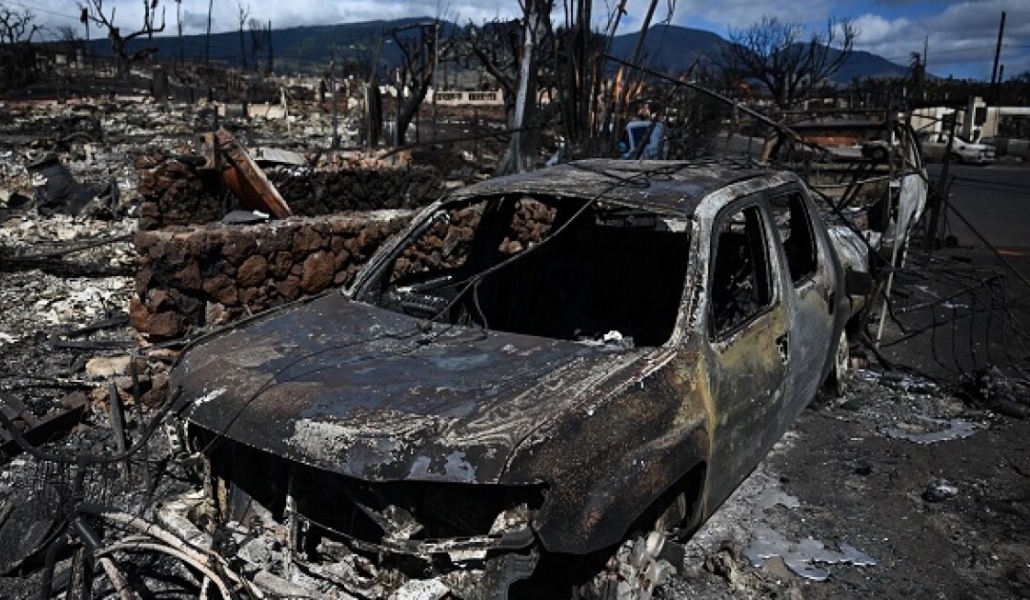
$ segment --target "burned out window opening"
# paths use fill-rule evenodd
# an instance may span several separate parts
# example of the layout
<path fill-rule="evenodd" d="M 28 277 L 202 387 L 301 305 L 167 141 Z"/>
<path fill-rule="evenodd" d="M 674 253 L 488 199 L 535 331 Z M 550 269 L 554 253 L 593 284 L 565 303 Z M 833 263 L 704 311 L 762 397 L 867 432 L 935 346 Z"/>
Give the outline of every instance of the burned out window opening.
<path fill-rule="evenodd" d="M 453 271 L 463 267 L 468 257 L 472 242 L 472 235 L 481 217 L 482 206 L 472 206 L 443 211 L 433 216 L 430 226 L 395 260 L 389 280 L 392 285 L 399 282 L 437 276 L 443 272 Z"/>
<path fill-rule="evenodd" d="M 528 196 L 516 200 L 508 230 L 498 248 L 500 252 L 508 256 L 516 255 L 525 249 L 541 242 L 547 237 L 553 227 L 557 212 L 555 207 Z"/>
<path fill-rule="evenodd" d="M 659 346 L 671 337 L 682 296 L 689 255 L 689 229 L 677 220 L 642 208 L 578 198 L 514 195 L 481 199 L 443 209 L 430 218 L 435 221 L 399 249 L 372 302 L 386 308 L 421 318 L 536 336 L 590 342 L 613 339 L 625 346 Z"/>
<path fill-rule="evenodd" d="M 738 328 L 762 312 L 772 301 L 772 293 L 766 239 L 761 210 L 756 204 L 743 208 L 723 219 L 715 233 L 716 243 L 713 265 L 710 315 L 713 335 L 718 338 Z"/>
<path fill-rule="evenodd" d="M 787 261 L 792 282 L 797 286 L 813 276 L 817 267 L 817 250 L 812 230 L 811 217 L 801 193 L 795 190 L 785 194 L 773 196 L 770 200 L 770 205 Z"/>

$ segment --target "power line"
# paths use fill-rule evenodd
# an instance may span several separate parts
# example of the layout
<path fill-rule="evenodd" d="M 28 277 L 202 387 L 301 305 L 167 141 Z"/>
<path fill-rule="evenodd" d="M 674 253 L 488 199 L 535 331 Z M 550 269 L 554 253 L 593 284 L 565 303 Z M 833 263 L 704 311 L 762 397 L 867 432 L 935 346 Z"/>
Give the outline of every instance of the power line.
<path fill-rule="evenodd" d="M 5 3 L 15 5 L 30 11 L 49 14 L 51 15 L 58 16 L 70 19 L 78 23 L 81 15 L 71 15 L 46 9 L 35 6 L 31 6 L 15 0 L 7 0 Z"/>
<path fill-rule="evenodd" d="M 983 46 L 972 46 L 961 48 L 954 48 L 950 50 L 941 50 L 939 51 L 935 50 L 934 56 L 953 54 L 957 54 L 979 50 L 990 49 L 994 48 L 993 44 Z M 901 57 L 883 57 L 887 60 L 892 61 L 907 60 L 912 55 L 908 55 Z"/>

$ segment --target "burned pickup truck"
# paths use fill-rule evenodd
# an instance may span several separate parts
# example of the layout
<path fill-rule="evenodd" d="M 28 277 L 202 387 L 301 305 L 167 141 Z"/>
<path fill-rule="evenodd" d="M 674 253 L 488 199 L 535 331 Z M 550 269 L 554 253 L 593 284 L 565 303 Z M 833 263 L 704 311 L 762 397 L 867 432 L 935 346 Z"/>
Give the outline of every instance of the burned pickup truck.
<path fill-rule="evenodd" d="M 207 529 L 206 536 L 224 526 L 265 547 L 242 572 L 261 572 L 263 584 L 283 595 L 351 594 L 362 597 L 404 597 L 418 590 L 436 590 L 425 597 L 487 598 L 526 597 L 520 583 L 548 559 L 612 556 L 626 539 L 632 546 L 576 592 L 597 597 L 646 597 L 668 572 L 666 536 L 687 536 L 709 517 L 757 464 L 827 381 L 841 376 L 846 363 L 846 325 L 859 306 L 845 288 L 846 268 L 861 271 L 861 264 L 843 265 L 809 191 L 797 175 L 731 164 L 590 160 L 472 185 L 429 207 L 400 235 L 381 248 L 347 289 L 278 308 L 201 339 L 184 352 L 170 377 L 186 447 L 201 459 L 207 486 L 203 499 L 184 499 L 167 505 Z"/>

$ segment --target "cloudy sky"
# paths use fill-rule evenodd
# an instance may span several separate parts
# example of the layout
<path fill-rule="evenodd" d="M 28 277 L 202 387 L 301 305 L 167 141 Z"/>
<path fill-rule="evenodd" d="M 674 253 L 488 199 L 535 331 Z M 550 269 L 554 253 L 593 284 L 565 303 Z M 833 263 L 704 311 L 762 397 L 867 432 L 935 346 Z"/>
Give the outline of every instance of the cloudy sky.
<path fill-rule="evenodd" d="M 706 29 L 726 37 L 728 30 L 747 26 L 765 14 L 821 28 L 829 17 L 852 18 L 860 30 L 857 47 L 880 55 L 899 64 L 907 64 L 911 52 L 922 52 L 924 40 L 928 41 L 928 70 L 935 75 L 990 80 L 994 50 L 1002 11 L 1007 13 L 1001 60 L 1006 78 L 1030 70 L 1030 0 L 789 0 L 662 0 L 655 21 L 666 19 L 670 1 L 675 7 L 670 21 L 674 24 Z M 518 10 L 517 0 L 213 0 L 213 30 L 235 30 L 239 2 L 250 6 L 251 16 L 272 21 L 275 28 L 312 24 L 367 21 L 412 16 L 432 16 L 442 12 L 462 22 L 512 17 Z M 79 28 L 77 0 L 0 0 L 0 4 L 13 8 L 27 7 L 37 13 L 39 21 L 52 26 L 71 24 Z M 140 24 L 143 0 L 102 0 L 106 10 L 117 6 L 115 24 L 128 28 Z M 186 33 L 202 33 L 206 24 L 208 0 L 181 0 Z M 638 29 L 648 0 L 630 0 L 623 33 Z M 167 34 L 174 31 L 176 0 L 158 0 L 167 9 Z M 595 14 L 602 14 L 618 0 L 595 0 Z"/>

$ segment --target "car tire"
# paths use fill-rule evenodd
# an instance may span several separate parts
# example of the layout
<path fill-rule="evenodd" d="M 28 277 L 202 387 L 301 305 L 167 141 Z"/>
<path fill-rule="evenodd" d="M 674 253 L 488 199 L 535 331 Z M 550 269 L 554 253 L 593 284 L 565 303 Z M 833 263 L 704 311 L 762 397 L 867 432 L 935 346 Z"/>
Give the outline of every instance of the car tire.
<path fill-rule="evenodd" d="M 963 161 L 961 155 L 956 153 L 952 153 L 948 155 L 948 162 L 954 164 L 962 164 Z"/>

